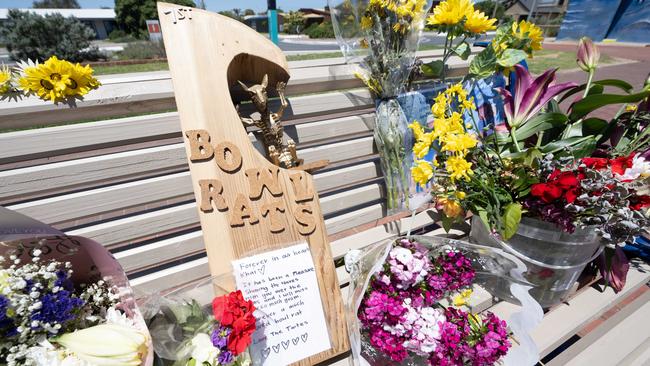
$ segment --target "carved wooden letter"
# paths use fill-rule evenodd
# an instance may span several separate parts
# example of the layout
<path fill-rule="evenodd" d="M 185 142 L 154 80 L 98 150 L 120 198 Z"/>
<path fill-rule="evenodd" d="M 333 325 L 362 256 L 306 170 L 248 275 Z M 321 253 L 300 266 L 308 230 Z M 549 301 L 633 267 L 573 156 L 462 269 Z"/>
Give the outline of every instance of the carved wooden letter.
<path fill-rule="evenodd" d="M 255 214 L 252 209 L 249 201 L 242 193 L 237 194 L 232 212 L 230 223 L 231 226 L 244 226 L 244 219 L 247 218 L 250 224 L 254 224 L 258 222 L 259 218 Z"/>
<path fill-rule="evenodd" d="M 301 202 L 311 200 L 313 199 L 314 194 L 313 190 L 308 187 L 306 180 L 303 180 L 303 173 L 295 173 L 290 176 L 290 180 L 291 180 L 294 192 L 296 196 L 295 199 L 296 202 Z"/>
<path fill-rule="evenodd" d="M 274 200 L 266 203 L 261 206 L 261 212 L 263 217 L 269 216 L 270 224 L 270 231 L 274 233 L 278 233 L 284 231 L 285 227 L 284 222 L 285 222 L 283 213 L 285 212 L 285 208 L 284 204 L 282 200 Z"/>
<path fill-rule="evenodd" d="M 309 235 L 313 233 L 316 227 L 316 220 L 313 214 L 313 210 L 309 204 L 300 204 L 294 211 L 294 216 L 297 222 L 299 223 L 298 230 L 302 235 Z"/>
<path fill-rule="evenodd" d="M 220 180 L 214 179 L 203 179 L 198 181 L 201 189 L 201 195 L 200 210 L 204 212 L 213 212 L 213 207 L 212 202 L 214 205 L 219 211 L 224 211 L 228 209 L 227 203 L 222 195 L 223 191 L 223 186 Z"/>
<path fill-rule="evenodd" d="M 216 145 L 214 149 L 215 153 L 215 159 L 218 166 L 225 172 L 230 173 L 234 173 L 241 167 L 242 163 L 242 156 L 239 148 L 232 143 L 225 141 L 227 142 L 222 142 Z M 228 160 L 228 154 L 231 157 Z"/>
<path fill-rule="evenodd" d="M 253 200 L 260 198 L 265 187 L 274 196 L 281 196 L 283 192 L 278 180 L 278 175 L 279 169 L 276 165 L 268 168 L 256 168 L 248 169 L 244 172 L 248 178 L 250 191 L 249 197 Z"/>
<path fill-rule="evenodd" d="M 213 149 L 210 143 L 210 136 L 207 130 L 199 129 L 197 130 L 188 130 L 185 134 L 188 139 L 190 148 L 190 161 L 197 161 L 211 159 L 213 155 Z"/>

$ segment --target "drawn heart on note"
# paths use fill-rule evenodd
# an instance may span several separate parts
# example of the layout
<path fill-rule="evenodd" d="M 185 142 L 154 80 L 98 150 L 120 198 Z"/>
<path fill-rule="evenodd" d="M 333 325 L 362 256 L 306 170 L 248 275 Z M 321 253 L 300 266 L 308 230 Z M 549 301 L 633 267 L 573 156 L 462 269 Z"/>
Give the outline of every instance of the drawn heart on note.
<path fill-rule="evenodd" d="M 297 345 L 299 343 L 300 339 L 300 337 L 295 337 L 297 338 L 293 338 L 292 341 L 294 345 Z"/>
<path fill-rule="evenodd" d="M 279 353 L 280 349 L 280 344 L 278 344 L 273 346 L 272 345 L 273 350 L 275 353 Z"/>
<path fill-rule="evenodd" d="M 284 341 L 281 342 L 282 345 L 285 350 L 287 350 L 290 344 L 290 342 L 288 339 L 286 342 Z"/>
<path fill-rule="evenodd" d="M 258 270 L 261 275 L 264 275 L 265 273 L 266 267 L 265 269 L 265 264 L 261 266 Z"/>
<path fill-rule="evenodd" d="M 302 341 L 306 343 L 307 342 L 308 334 L 309 333 L 305 333 L 301 335 L 301 337 Z"/>
<path fill-rule="evenodd" d="M 261 351 L 262 354 L 262 358 L 265 359 L 268 357 L 271 351 L 271 349 L 272 348 L 268 347 Z"/>

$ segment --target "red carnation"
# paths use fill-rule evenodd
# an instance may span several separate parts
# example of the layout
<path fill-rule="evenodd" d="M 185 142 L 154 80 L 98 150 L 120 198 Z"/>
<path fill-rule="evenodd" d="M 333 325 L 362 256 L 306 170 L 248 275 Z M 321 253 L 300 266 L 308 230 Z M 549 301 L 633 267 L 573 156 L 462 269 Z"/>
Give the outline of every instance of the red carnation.
<path fill-rule="evenodd" d="M 242 291 L 238 290 L 227 295 L 218 297 L 213 300 L 213 314 L 216 320 L 223 326 L 231 326 L 237 319 L 242 317 L 248 313 L 252 313 L 255 309 L 252 301 L 243 299 Z"/>
<path fill-rule="evenodd" d="M 234 321 L 232 331 L 228 338 L 228 345 L 227 343 L 228 350 L 232 352 L 235 357 L 245 351 L 252 342 L 251 336 L 256 331 L 256 320 L 251 311 Z"/>
<path fill-rule="evenodd" d="M 548 203 L 552 202 L 556 200 L 562 196 L 563 192 L 561 188 L 553 184 L 543 183 L 532 184 L 531 191 L 532 195 L 541 199 L 545 202 Z"/>
<path fill-rule="evenodd" d="M 650 207 L 650 196 L 646 195 L 642 195 L 644 196 L 632 196 L 630 199 L 630 209 L 637 211 L 641 210 L 647 207 Z"/>
<path fill-rule="evenodd" d="M 579 183 L 578 178 L 573 172 L 561 172 L 563 173 L 559 174 L 555 180 L 555 183 L 560 186 L 561 189 L 568 190 L 577 187 L 578 183 Z"/>
<path fill-rule="evenodd" d="M 624 156 L 616 158 L 611 160 L 611 171 L 619 175 L 623 175 L 626 169 L 633 167 L 633 159 L 636 152 L 632 152 L 628 157 L 624 157 Z"/>
<path fill-rule="evenodd" d="M 587 157 L 582 159 L 582 162 L 589 168 L 597 170 L 606 168 L 608 165 L 608 159 L 604 158 L 599 158 Z"/>
<path fill-rule="evenodd" d="M 578 189 L 576 188 L 566 191 L 564 196 L 568 204 L 569 203 L 573 203 L 576 199 L 578 196 Z"/>

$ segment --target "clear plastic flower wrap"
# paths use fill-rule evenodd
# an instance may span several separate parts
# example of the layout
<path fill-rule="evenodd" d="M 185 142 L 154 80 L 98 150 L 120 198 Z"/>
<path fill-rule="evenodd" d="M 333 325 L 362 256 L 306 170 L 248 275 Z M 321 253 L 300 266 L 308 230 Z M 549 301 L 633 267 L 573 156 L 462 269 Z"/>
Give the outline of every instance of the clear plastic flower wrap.
<path fill-rule="evenodd" d="M 528 293 L 531 287 L 522 277 L 527 268 L 522 261 L 502 250 L 447 238 L 423 236 L 412 236 L 390 239 L 346 254 L 346 266 L 351 275 L 351 285 L 347 311 L 354 365 L 362 364 L 362 357 L 369 365 L 477 364 L 484 365 L 499 364 L 523 366 L 535 364 L 538 360 L 538 350 L 529 333 L 543 318 L 542 308 Z M 474 315 L 467 304 L 471 301 L 473 284 L 489 290 L 497 282 L 509 281 L 511 295 L 521 303 L 521 311 L 514 314 L 505 322 L 489 311 Z"/>
<path fill-rule="evenodd" d="M 153 341 L 157 364 L 164 365 L 208 365 L 212 366 L 221 365 L 243 366 L 257 363 L 260 355 L 249 352 L 253 334 L 263 321 L 265 329 L 274 326 L 263 312 L 256 308 L 255 304 L 243 296 L 242 292 L 235 290 L 235 280 L 232 272 L 219 276 L 215 276 L 178 288 L 167 294 L 151 296 L 143 307 Z"/>
<path fill-rule="evenodd" d="M 78 236 L 68 236 L 47 225 L 12 211 L 0 207 L 0 354 L 1 364 L 12 365 L 35 365 L 40 366 L 109 364 L 117 366 L 124 365 L 153 365 L 153 355 L 150 336 L 138 307 L 124 270 L 107 249 L 97 242 Z"/>

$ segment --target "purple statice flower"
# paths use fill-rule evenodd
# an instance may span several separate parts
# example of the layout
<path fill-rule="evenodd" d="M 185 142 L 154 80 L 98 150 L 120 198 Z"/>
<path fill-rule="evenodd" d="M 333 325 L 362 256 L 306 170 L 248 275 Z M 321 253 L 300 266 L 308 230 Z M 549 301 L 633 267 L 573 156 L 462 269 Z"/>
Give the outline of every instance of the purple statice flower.
<path fill-rule="evenodd" d="M 219 326 L 214 329 L 211 335 L 211 339 L 214 347 L 221 350 L 226 349 L 228 336 L 229 336 L 232 330 L 229 327 Z"/>
<path fill-rule="evenodd" d="M 55 293 L 46 293 L 40 297 L 41 307 L 31 314 L 30 319 L 37 324 L 32 326 L 33 330 L 42 329 L 42 324 L 51 324 L 49 325 L 60 324 L 65 328 L 66 323 L 75 319 L 80 310 L 84 305 L 84 301 L 76 297 L 70 292 L 66 290 L 61 290 Z"/>
<path fill-rule="evenodd" d="M 548 204 L 535 197 L 528 197 L 523 202 L 523 207 L 531 214 L 538 217 L 542 220 L 548 222 L 553 223 L 559 227 L 565 232 L 572 233 L 575 231 L 575 218 L 573 214 L 567 210 L 565 204 L 556 204 L 552 203 Z"/>
<path fill-rule="evenodd" d="M 10 304 L 8 299 L 2 295 L 0 295 L 0 335 L 2 338 L 15 336 L 17 334 L 17 330 L 13 319 L 8 316 L 8 312 Z"/>
<path fill-rule="evenodd" d="M 387 261 L 391 275 L 398 281 L 395 285 L 398 289 L 407 289 L 412 286 L 416 285 L 423 281 L 431 267 L 431 263 L 426 253 L 416 249 L 412 249 L 397 245 L 389 253 Z"/>
<path fill-rule="evenodd" d="M 226 350 L 222 350 L 219 355 L 217 359 L 219 363 L 219 365 L 227 365 L 231 364 L 234 360 L 234 356 L 233 355 L 230 351 Z"/>

